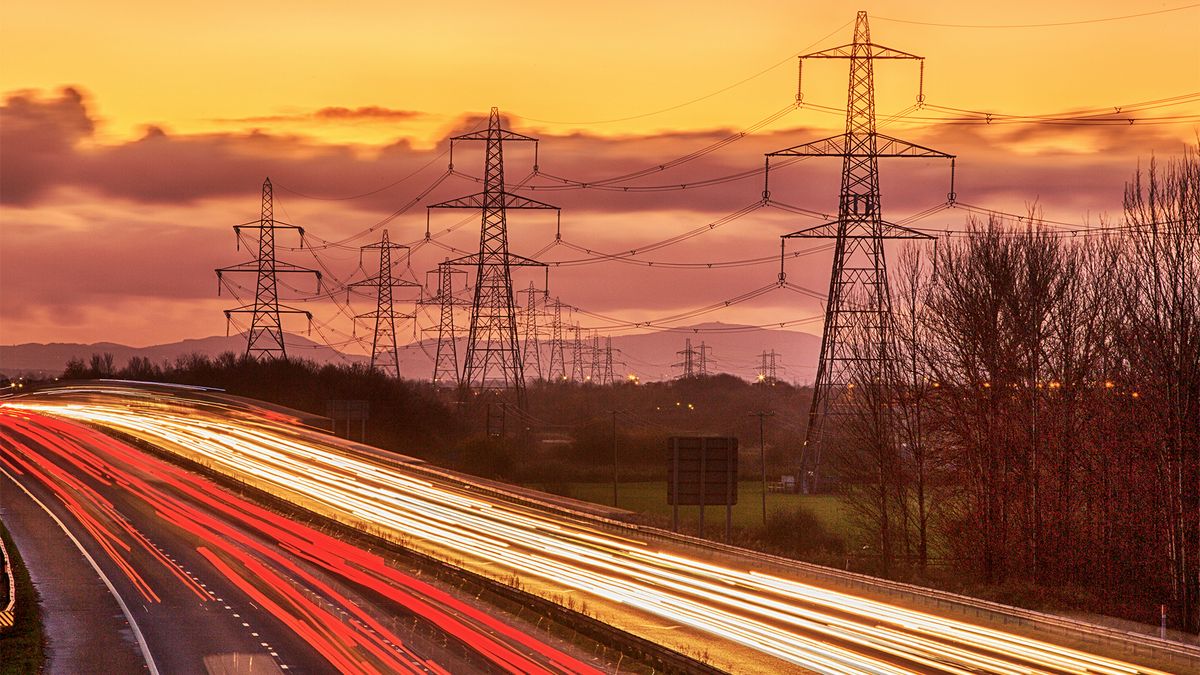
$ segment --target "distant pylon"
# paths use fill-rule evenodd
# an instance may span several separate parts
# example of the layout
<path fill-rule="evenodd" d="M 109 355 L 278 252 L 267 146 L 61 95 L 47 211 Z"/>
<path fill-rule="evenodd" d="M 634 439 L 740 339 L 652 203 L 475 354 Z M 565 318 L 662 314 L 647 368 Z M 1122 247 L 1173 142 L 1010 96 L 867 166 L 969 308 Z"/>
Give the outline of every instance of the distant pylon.
<path fill-rule="evenodd" d="M 565 380 L 568 378 L 565 357 L 565 348 L 562 319 L 562 304 L 560 299 L 556 297 L 553 304 L 553 311 L 551 319 L 551 342 L 547 375 L 547 379 L 551 381 Z"/>
<path fill-rule="evenodd" d="M 761 356 L 762 360 L 758 375 L 758 381 L 774 384 L 777 380 L 777 358 L 779 354 L 773 350 L 769 352 L 763 351 Z"/>
<path fill-rule="evenodd" d="M 891 305 L 883 243 L 885 239 L 930 239 L 928 235 L 882 220 L 877 159 L 884 157 L 946 158 L 951 160 L 951 182 L 949 201 L 953 202 L 953 155 L 876 133 L 873 75 L 873 59 L 915 59 L 921 61 L 922 87 L 917 103 L 923 102 L 923 57 L 871 43 L 866 11 L 857 13 L 853 43 L 800 56 L 801 69 L 804 59 L 850 59 L 850 66 L 845 133 L 767 154 L 768 169 L 771 157 L 832 156 L 844 159 L 837 221 L 789 233 L 784 238 L 833 238 L 835 245 L 818 369 L 801 459 L 802 478 L 806 491 L 819 489 L 824 425 L 828 417 L 854 412 L 843 394 L 856 377 L 862 378 L 865 365 L 868 380 L 882 384 L 892 356 Z M 797 91 L 797 103 L 804 101 L 802 91 Z M 769 191 L 764 188 L 764 198 L 769 200 Z M 780 282 L 786 281 L 781 270 Z"/>
<path fill-rule="evenodd" d="M 572 366 L 571 379 L 578 382 L 584 381 L 584 372 L 583 345 L 580 326 L 576 323 L 573 327 L 573 335 Z"/>
<path fill-rule="evenodd" d="M 407 250 L 408 246 L 392 243 L 389 238 L 389 231 L 385 229 L 379 242 L 360 247 L 360 252 L 379 250 L 379 270 L 377 274 L 362 281 L 350 284 L 349 288 L 360 287 L 376 288 L 376 311 L 355 316 L 355 319 L 370 318 L 375 319 L 370 365 L 371 369 L 378 369 L 385 374 L 389 374 L 398 379 L 400 375 L 400 368 L 395 325 L 396 318 L 413 318 L 414 314 L 396 313 L 393 302 L 393 289 L 399 287 L 420 287 L 417 283 L 394 277 L 392 266 L 392 251 Z M 390 350 L 390 355 L 384 350 Z"/>
<path fill-rule="evenodd" d="M 439 386 L 458 386 L 461 376 L 458 365 L 456 337 L 458 333 L 455 323 L 454 313 L 456 307 L 466 305 L 467 301 L 458 299 L 454 292 L 454 275 L 460 274 L 465 275 L 464 271 L 455 270 L 447 261 L 439 264 L 435 272 L 429 272 L 437 275 L 436 294 L 429 298 L 420 300 L 419 304 L 430 305 L 437 305 L 439 310 L 439 319 L 437 345 L 435 355 L 432 382 Z"/>
<path fill-rule="evenodd" d="M 253 314 L 248 334 L 247 355 L 253 358 L 287 358 L 280 314 L 304 314 L 311 324 L 312 314 L 307 311 L 279 305 L 277 275 L 281 273 L 307 273 L 316 275 L 318 293 L 320 289 L 321 273 L 315 270 L 275 261 L 275 230 L 291 229 L 299 232 L 303 246 L 303 228 L 276 220 L 273 216 L 273 188 L 268 176 L 263 182 L 260 220 L 255 224 L 233 225 L 239 248 L 241 229 L 258 229 L 258 254 L 256 260 L 228 267 L 214 269 L 218 279 L 219 296 L 223 273 L 255 273 L 257 277 L 254 303 L 223 311 L 229 323 L 233 314 L 248 313 Z"/>
<path fill-rule="evenodd" d="M 709 374 L 707 364 L 707 355 L 710 349 L 703 340 L 702 340 L 698 353 L 698 375 L 701 377 L 705 377 Z"/>
<path fill-rule="evenodd" d="M 683 350 L 675 353 L 682 357 L 682 362 L 674 364 L 674 367 L 682 367 L 682 372 L 681 377 L 685 379 L 696 377 L 696 370 L 695 368 L 697 351 L 692 347 L 692 343 L 690 338 L 685 338 L 685 346 Z"/>
<path fill-rule="evenodd" d="M 486 142 L 483 192 L 430 205 L 427 208 L 461 208 L 480 209 L 482 214 L 479 252 L 450 261 L 450 264 L 472 266 L 476 270 L 474 298 L 471 309 L 469 335 L 461 382 L 463 387 L 501 387 L 515 391 L 518 409 L 525 407 L 523 366 L 517 333 L 511 270 L 515 266 L 545 266 L 539 262 L 509 253 L 506 209 L 557 209 L 557 207 L 508 192 L 504 180 L 503 145 L 505 141 L 527 141 L 536 143 L 537 139 L 501 128 L 499 109 L 491 108 L 487 130 L 451 137 L 451 169 L 453 169 L 453 144 L 457 141 L 482 141 Z"/>
<path fill-rule="evenodd" d="M 610 385 L 614 383 L 613 354 L 612 340 L 611 336 L 605 336 L 605 361 L 604 370 L 602 378 L 602 384 Z"/>
<path fill-rule="evenodd" d="M 600 353 L 600 341 L 598 331 L 592 331 L 589 365 L 589 381 L 596 384 L 602 384 L 602 367 Z"/>
<path fill-rule="evenodd" d="M 525 318 L 522 351 L 522 358 L 525 374 L 536 372 L 537 379 L 542 379 L 543 375 L 540 350 L 540 336 L 538 326 L 538 296 L 544 297 L 545 292 L 535 287 L 531 280 L 528 288 L 522 292 L 527 294 L 526 305 L 524 313 Z"/>

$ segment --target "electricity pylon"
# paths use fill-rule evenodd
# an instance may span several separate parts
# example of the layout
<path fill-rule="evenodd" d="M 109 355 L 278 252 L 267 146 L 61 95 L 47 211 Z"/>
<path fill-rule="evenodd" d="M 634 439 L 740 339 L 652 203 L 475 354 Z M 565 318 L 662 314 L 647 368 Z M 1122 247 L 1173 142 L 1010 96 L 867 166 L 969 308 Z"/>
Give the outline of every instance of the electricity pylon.
<path fill-rule="evenodd" d="M 547 375 L 547 379 L 552 381 L 568 379 L 565 357 L 565 345 L 563 333 L 562 312 L 562 304 L 560 299 L 556 297 L 553 304 L 553 311 L 551 319 L 551 341 Z"/>
<path fill-rule="evenodd" d="M 875 59 L 913 59 L 921 61 L 923 86 L 923 57 L 871 43 L 867 12 L 858 12 L 852 43 L 800 56 L 801 68 L 804 59 L 850 59 L 845 133 L 767 154 L 767 167 L 772 157 L 842 157 L 843 167 L 837 220 L 787 234 L 783 238 L 834 238 L 834 253 L 819 363 L 801 460 L 802 479 L 807 492 L 819 489 L 824 428 L 828 417 L 854 413 L 844 393 L 856 378 L 883 384 L 893 356 L 892 314 L 884 249 L 885 239 L 931 239 L 929 235 L 882 220 L 878 166 L 879 158 L 906 157 L 951 159 L 951 184 L 949 200 L 953 201 L 953 156 L 876 132 L 873 68 Z M 797 91 L 797 101 L 802 103 L 802 92 Z"/>
<path fill-rule="evenodd" d="M 515 266 L 546 266 L 538 262 L 509 252 L 506 213 L 508 209 L 559 209 L 554 206 L 508 192 L 504 180 L 503 143 L 517 141 L 538 142 L 535 138 L 501 128 L 498 109 L 492 107 L 487 130 L 451 137 L 451 169 L 453 169 L 453 144 L 458 141 L 482 141 L 486 142 L 483 192 L 430 205 L 426 208 L 461 208 L 480 209 L 482 214 L 479 252 L 449 261 L 452 265 L 472 266 L 476 269 L 475 292 L 471 309 L 469 334 L 461 384 L 465 390 L 477 385 L 481 388 L 501 387 L 515 391 L 518 408 L 526 407 L 523 368 L 517 334 L 511 268 Z M 498 369 L 498 377 L 492 373 Z"/>
<path fill-rule="evenodd" d="M 400 369 L 395 326 L 396 318 L 413 318 L 415 314 L 395 313 L 393 301 L 393 288 L 420 287 L 417 283 L 397 278 L 393 275 L 392 262 L 392 251 L 407 250 L 409 246 L 391 243 L 388 232 L 385 228 L 380 241 L 360 247 L 360 253 L 372 250 L 379 250 L 379 270 L 377 274 L 362 281 L 350 284 L 348 288 L 365 287 L 375 288 L 377 301 L 375 311 L 355 316 L 355 319 L 373 318 L 375 322 L 372 344 L 370 367 L 399 379 Z M 382 351 L 390 346 L 390 364 L 381 363 L 388 355 Z"/>
<path fill-rule="evenodd" d="M 605 336 L 605 352 L 604 369 L 601 383 L 609 385 L 614 384 L 613 353 L 612 340 L 611 336 Z"/>
<path fill-rule="evenodd" d="M 763 351 L 761 355 L 761 364 L 758 376 L 758 381 L 773 384 L 777 382 L 777 359 L 780 355 L 772 349 L 770 352 Z"/>
<path fill-rule="evenodd" d="M 573 355 L 571 379 L 578 382 L 583 382 L 585 378 L 584 372 L 583 349 L 583 345 L 581 333 L 581 328 L 579 324 L 573 325 Z"/>
<path fill-rule="evenodd" d="M 218 279 L 218 295 L 221 289 L 223 273 L 255 273 L 257 277 L 254 303 L 223 311 L 228 323 L 234 314 L 247 313 L 252 314 L 247 343 L 247 355 L 255 359 L 268 358 L 287 359 L 280 314 L 305 314 L 311 325 L 312 313 L 279 304 L 277 278 L 279 273 L 297 273 L 314 274 L 317 281 L 317 291 L 320 291 L 321 273 L 315 270 L 277 261 L 275 255 L 275 230 L 286 229 L 298 231 L 303 246 L 303 228 L 276 220 L 273 215 L 273 188 L 268 176 L 262 185 L 261 213 L 258 221 L 233 226 L 240 250 L 241 229 L 258 229 L 258 254 L 255 260 L 228 267 L 214 269 Z"/>
<path fill-rule="evenodd" d="M 529 373 L 531 364 L 536 372 L 537 379 L 542 379 L 543 375 L 540 348 L 540 338 L 538 326 L 538 296 L 545 296 L 546 292 L 536 288 L 531 280 L 529 287 L 521 292 L 527 294 L 525 313 L 522 358 L 525 372 Z"/>
<path fill-rule="evenodd" d="M 685 338 L 685 348 L 681 351 L 675 353 L 684 359 L 679 363 L 673 364 L 674 367 L 681 367 L 683 371 L 680 378 L 687 379 L 692 378 L 696 376 L 695 366 L 697 351 L 692 347 L 691 338 Z"/>
<path fill-rule="evenodd" d="M 454 293 L 454 275 L 459 274 L 466 275 L 465 271 L 455 270 L 447 261 L 439 264 L 435 272 L 427 272 L 427 282 L 429 273 L 437 275 L 436 293 L 431 297 L 420 300 L 419 305 L 436 305 L 439 310 L 438 334 L 432 381 L 436 386 L 458 386 L 460 382 L 456 342 L 457 332 L 454 315 L 455 307 L 468 305 L 467 301 L 458 299 Z"/>

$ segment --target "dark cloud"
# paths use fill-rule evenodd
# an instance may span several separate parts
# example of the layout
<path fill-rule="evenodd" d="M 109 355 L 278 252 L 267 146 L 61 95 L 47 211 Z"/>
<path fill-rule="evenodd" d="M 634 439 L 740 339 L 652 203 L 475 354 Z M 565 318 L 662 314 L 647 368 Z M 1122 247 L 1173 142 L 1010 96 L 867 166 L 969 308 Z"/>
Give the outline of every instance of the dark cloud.
<path fill-rule="evenodd" d="M 50 186 L 70 186 L 144 204 L 186 204 L 205 199 L 253 195 L 267 174 L 288 193 L 337 198 L 366 195 L 352 202 L 357 209 L 389 214 L 445 171 L 445 138 L 485 126 L 487 115 L 471 114 L 451 122 L 435 149 L 417 149 L 405 140 L 368 152 L 355 146 L 318 143 L 307 137 L 270 131 L 178 135 L 151 125 L 141 138 L 117 144 L 90 143 L 96 124 L 85 95 L 73 87 L 51 95 L 23 91 L 8 96 L 3 107 L 3 164 L 0 185 L 5 203 L 28 206 L 45 197 Z M 549 175 L 595 184 L 607 177 L 628 174 L 715 145 L 736 132 L 724 129 L 614 138 L 583 133 L 542 134 L 538 162 L 543 175 L 531 177 L 534 161 L 532 143 L 510 143 L 504 149 L 509 183 L 526 179 L 532 197 L 564 207 L 565 220 L 573 213 L 632 213 L 679 211 L 718 216 L 760 199 L 764 185 L 760 174 L 702 187 L 671 189 L 722 176 L 734 176 L 761 168 L 763 153 L 827 135 L 819 130 L 798 128 L 749 136 L 682 164 L 621 183 L 620 190 L 566 189 Z M 1118 207 L 1122 183 L 1135 170 L 1137 157 L 1175 152 L 1183 146 L 1167 129 L 1135 125 L 1117 128 L 943 125 L 898 133 L 908 140 L 958 155 L 957 188 L 959 199 L 1004 209 L 1036 199 L 1082 212 Z M 893 219 L 942 201 L 948 190 L 948 167 L 943 160 L 905 159 L 880 162 L 885 207 Z M 838 158 L 813 158 L 771 171 L 771 191 L 774 199 L 822 211 L 834 211 L 840 170 Z M 364 117 L 397 118 L 420 113 L 368 106 L 357 108 L 325 108 L 306 115 L 347 122 Z M 459 143 L 454 149 L 455 170 L 472 177 L 482 175 L 483 143 Z M 478 183 L 455 176 L 428 196 L 430 202 L 479 191 Z M 504 118 L 506 126 L 523 132 L 520 121 Z"/>
<path fill-rule="evenodd" d="M 390 122 L 423 118 L 425 113 L 418 111 L 387 108 L 380 106 L 362 106 L 354 108 L 338 106 L 330 106 L 311 111 L 273 115 L 236 118 L 224 118 L 213 121 L 232 124 L 255 124 L 317 121 L 322 122 Z"/>
<path fill-rule="evenodd" d="M 7 203 L 27 203 L 36 199 L 52 184 L 70 179 L 71 159 L 77 152 L 77 145 L 93 133 L 95 125 L 87 110 L 85 97 L 79 88 L 66 87 L 50 97 L 30 90 L 8 94 L 0 111 L 0 151 L 4 154 L 0 166 L 0 197 Z"/>

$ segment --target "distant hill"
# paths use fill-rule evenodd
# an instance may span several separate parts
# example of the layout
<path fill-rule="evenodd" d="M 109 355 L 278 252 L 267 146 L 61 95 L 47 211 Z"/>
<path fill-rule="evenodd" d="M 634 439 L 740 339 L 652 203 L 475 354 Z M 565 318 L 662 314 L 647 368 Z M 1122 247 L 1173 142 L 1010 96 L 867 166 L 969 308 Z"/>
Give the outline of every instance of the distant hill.
<path fill-rule="evenodd" d="M 681 368 L 673 366 L 683 360 L 678 354 L 690 338 L 694 350 L 699 350 L 702 342 L 707 348 L 707 366 L 710 374 L 727 373 L 752 381 L 759 371 L 762 352 L 774 350 L 777 354 L 777 375 L 781 380 L 808 384 L 814 379 L 820 344 L 820 338 L 805 332 L 777 329 L 766 329 L 723 323 L 705 323 L 673 330 L 618 336 L 613 338 L 615 376 L 622 377 L 633 374 L 646 381 L 671 379 L 681 373 Z M 185 340 L 168 344 L 140 347 L 104 342 L 90 344 L 68 343 L 0 345 L 0 373 L 9 377 L 20 375 L 53 376 L 60 375 L 70 358 L 88 359 L 93 353 L 112 353 L 117 367 L 125 366 L 132 356 L 144 356 L 157 363 L 173 361 L 181 355 L 196 353 L 214 356 L 226 351 L 240 353 L 245 350 L 245 335 L 234 335 Z M 400 346 L 401 373 L 407 378 L 423 379 L 431 376 L 437 344 L 435 338 Z M 346 354 L 298 335 L 287 334 L 288 355 L 326 363 L 367 362 L 366 356 Z M 573 335 L 565 337 L 567 368 L 573 363 Z M 461 337 L 456 343 L 460 363 L 466 352 L 466 339 Z M 542 369 L 548 368 L 549 344 L 542 343 Z M 583 337 L 585 364 L 590 357 L 591 337 Z M 605 340 L 601 337 L 600 347 L 602 360 Z"/>
<path fill-rule="evenodd" d="M 62 373 L 68 360 L 72 358 L 80 358 L 87 361 L 93 353 L 112 353 L 117 367 L 124 367 L 132 356 L 144 356 L 156 363 L 170 362 L 183 355 L 197 353 L 214 356 L 227 351 L 238 353 L 245 352 L 247 336 L 243 335 L 217 336 L 144 347 L 135 347 L 107 342 L 87 344 L 73 343 L 30 343 L 15 345 L 0 345 L 0 374 L 7 375 L 56 376 Z M 347 355 L 298 335 L 288 334 L 285 339 L 290 355 L 325 363 L 363 362 L 367 360 L 363 356 Z"/>
<path fill-rule="evenodd" d="M 686 340 L 690 339 L 694 350 L 699 350 L 702 342 L 707 348 L 707 366 L 710 374 L 727 373 L 749 380 L 754 379 L 759 371 L 762 352 L 774 350 L 777 354 L 777 377 L 784 381 L 809 384 L 814 380 L 820 345 L 820 337 L 800 331 L 759 328 L 734 324 L 711 322 L 678 329 L 612 337 L 615 376 L 624 377 L 631 373 L 646 381 L 667 380 L 681 374 L 682 369 L 673 365 L 682 361 L 682 356 L 676 354 L 684 349 Z M 406 377 L 431 377 L 437 344 L 434 338 L 401 346 L 401 369 Z M 573 335 L 565 335 L 567 368 L 572 367 Z M 541 350 L 543 370 L 547 368 L 550 348 L 548 343 L 543 343 Z M 583 336 L 585 364 L 590 357 L 591 337 Z M 461 338 L 456 343 L 460 360 L 465 356 L 466 340 Z M 600 338 L 601 360 L 604 352 L 604 337 Z"/>

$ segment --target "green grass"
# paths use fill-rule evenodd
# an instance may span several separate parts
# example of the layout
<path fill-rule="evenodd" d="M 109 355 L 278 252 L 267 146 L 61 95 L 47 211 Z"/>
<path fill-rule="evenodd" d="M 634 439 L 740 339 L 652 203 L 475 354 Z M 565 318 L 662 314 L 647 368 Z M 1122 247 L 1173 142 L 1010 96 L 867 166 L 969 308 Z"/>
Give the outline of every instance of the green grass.
<path fill-rule="evenodd" d="M 831 533 L 846 539 L 853 538 L 854 533 L 841 501 L 835 495 L 808 495 L 767 492 L 766 506 L 768 519 L 778 513 L 785 513 L 800 508 L 807 510 Z M 667 502 L 667 485 L 665 481 L 620 483 L 618 487 L 618 507 L 633 511 L 669 519 L 673 509 Z M 735 527 L 753 529 L 762 527 L 762 485 L 760 481 L 740 481 L 738 487 L 738 503 L 732 508 L 732 522 Z M 561 488 L 564 496 L 600 504 L 612 505 L 612 483 L 566 483 Z M 724 525 L 725 507 L 708 506 L 705 513 L 706 528 L 711 535 L 720 532 Z M 679 513 L 681 528 L 690 531 L 698 525 L 699 508 L 695 506 L 680 506 Z"/>
<path fill-rule="evenodd" d="M 0 675 L 17 675 L 40 672 L 43 664 L 45 643 L 38 599 L 22 560 L 6 529 L 0 524 L 0 535 L 3 539 L 8 552 L 12 557 L 12 565 L 17 595 L 14 627 L 0 633 Z"/>

